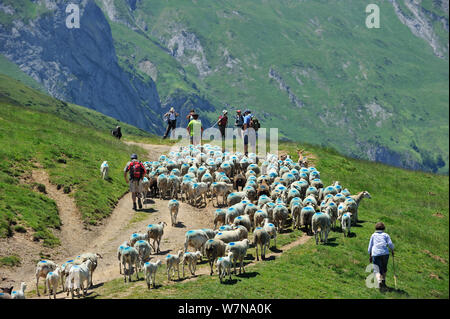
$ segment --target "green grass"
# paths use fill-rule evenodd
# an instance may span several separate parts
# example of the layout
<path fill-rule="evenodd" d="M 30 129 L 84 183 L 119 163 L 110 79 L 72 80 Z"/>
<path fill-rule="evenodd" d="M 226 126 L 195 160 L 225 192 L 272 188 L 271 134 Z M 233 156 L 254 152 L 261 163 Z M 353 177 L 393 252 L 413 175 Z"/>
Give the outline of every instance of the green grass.
<path fill-rule="evenodd" d="M 12 256 L 1 257 L 0 260 L 0 266 L 12 267 L 19 266 L 21 263 L 20 257 L 19 257 L 15 255 L 10 255 Z"/>

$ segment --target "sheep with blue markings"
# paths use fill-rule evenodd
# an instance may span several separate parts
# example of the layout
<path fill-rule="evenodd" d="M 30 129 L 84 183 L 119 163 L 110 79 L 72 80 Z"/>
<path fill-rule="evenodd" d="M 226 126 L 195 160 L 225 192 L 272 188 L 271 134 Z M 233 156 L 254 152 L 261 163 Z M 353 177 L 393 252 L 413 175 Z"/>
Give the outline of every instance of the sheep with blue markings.
<path fill-rule="evenodd" d="M 220 222 L 220 225 L 225 225 L 226 223 L 225 224 L 226 211 L 223 209 L 216 209 L 214 213 L 214 229 L 217 229 L 217 227 L 219 224 Z"/>
<path fill-rule="evenodd" d="M 137 251 L 139 256 L 139 270 L 142 270 L 144 263 L 148 261 L 150 258 L 151 251 L 151 247 L 149 243 L 147 241 L 143 240 L 140 240 L 135 243 L 134 247 Z"/>
<path fill-rule="evenodd" d="M 217 258 L 216 267 L 218 271 L 220 283 L 224 282 L 223 281 L 223 278 L 227 276 L 228 274 L 230 281 L 231 279 L 231 269 L 233 262 L 233 253 L 230 251 L 227 256 Z"/>
<path fill-rule="evenodd" d="M 70 289 L 72 300 L 74 297 L 74 289 L 76 292 L 79 299 L 80 296 L 79 290 L 81 289 L 83 296 L 86 295 L 89 283 L 90 274 L 90 270 L 92 265 L 92 260 L 88 259 L 80 265 L 73 265 L 70 270 L 68 280 L 71 284 L 70 285 Z"/>
<path fill-rule="evenodd" d="M 128 242 L 129 241 L 125 241 L 118 247 L 117 251 L 117 255 L 119 262 L 119 273 L 122 274 L 122 253 L 125 248 L 130 246 Z M 64 267 L 64 264 L 63 265 Z"/>
<path fill-rule="evenodd" d="M 160 199 L 164 199 L 169 191 L 168 183 L 168 179 L 166 175 L 162 173 L 157 178 L 157 187 L 159 191 L 160 195 Z"/>
<path fill-rule="evenodd" d="M 43 260 L 38 262 L 36 268 L 35 273 L 36 283 L 36 287 L 37 295 L 40 296 L 38 284 L 41 277 L 45 279 L 46 278 L 48 273 L 54 271 L 55 271 L 58 266 L 57 264 L 52 261 L 48 260 Z M 46 294 L 46 292 L 47 288 L 45 284 L 44 289 L 44 294 Z"/>
<path fill-rule="evenodd" d="M 205 253 L 207 257 L 210 267 L 210 275 L 214 274 L 213 273 L 213 266 L 216 260 L 220 257 L 225 256 L 225 251 L 226 245 L 222 240 L 215 238 L 211 239 L 209 239 L 205 244 Z"/>
<path fill-rule="evenodd" d="M 258 247 L 259 245 L 262 260 L 264 260 L 265 258 L 266 247 L 268 250 L 270 243 L 270 235 L 266 230 L 265 228 L 261 227 L 256 227 L 254 232 L 253 243 L 256 248 L 256 253 L 257 261 L 259 261 Z"/>
<path fill-rule="evenodd" d="M 147 227 L 148 240 L 150 244 L 150 239 L 153 239 L 153 242 L 152 249 L 158 253 L 160 252 L 160 242 L 164 233 L 164 228 L 167 224 L 164 222 L 160 222 L 157 224 L 149 224 Z M 156 246 L 157 243 L 157 248 Z"/>
<path fill-rule="evenodd" d="M 239 274 L 241 274 L 241 269 L 245 274 L 245 268 L 243 262 L 243 261 L 247 254 L 247 251 L 249 247 L 249 241 L 248 239 L 244 239 L 240 241 L 237 241 L 229 242 L 226 247 L 226 253 L 231 252 L 233 253 L 233 259 L 234 273 L 237 274 L 236 271 L 236 263 L 238 260 L 240 264 L 239 269 Z"/>
<path fill-rule="evenodd" d="M 188 265 L 188 267 L 192 275 L 195 276 L 196 267 L 197 263 L 203 256 L 201 252 L 199 251 L 195 251 L 197 252 L 185 252 L 183 255 L 181 263 L 182 263 L 182 267 L 183 279 L 185 276 L 185 265 Z"/>
<path fill-rule="evenodd" d="M 237 226 L 237 225 L 241 225 L 245 227 L 249 233 L 252 229 L 252 223 L 249 215 L 241 215 L 239 216 L 238 216 L 234 219 L 233 224 Z"/>
<path fill-rule="evenodd" d="M 318 243 L 318 239 L 319 241 L 318 234 L 320 237 L 320 241 L 325 243 L 326 244 L 327 243 L 328 235 L 329 232 L 331 227 L 331 219 L 328 212 L 331 209 L 329 208 L 328 207 L 326 213 L 318 212 L 315 213 L 312 217 L 311 224 L 312 230 L 314 234 L 316 242 L 316 246 Z"/>
<path fill-rule="evenodd" d="M 302 208 L 300 214 L 300 226 L 305 228 L 305 232 L 308 234 L 312 233 L 311 232 L 311 227 L 312 217 L 315 213 L 315 209 L 311 206 L 310 207 L 309 205 Z"/>
<path fill-rule="evenodd" d="M 147 240 L 147 242 L 149 238 L 148 236 L 148 232 L 146 233 L 134 233 L 130 236 L 129 245 L 129 246 L 134 247 L 135 243 L 139 240 Z"/>
<path fill-rule="evenodd" d="M 226 243 L 228 243 L 234 241 L 238 241 L 243 239 L 248 238 L 248 232 L 246 228 L 242 226 L 238 225 L 236 229 L 227 231 L 222 231 L 218 232 L 215 236 L 216 239 L 219 239 Z"/>
<path fill-rule="evenodd" d="M 352 213 L 348 212 L 344 212 L 340 218 L 341 228 L 344 235 L 345 236 L 350 236 L 351 231 L 352 217 Z"/>
<path fill-rule="evenodd" d="M 267 210 L 262 209 L 264 210 L 257 210 L 254 215 L 253 228 L 260 227 L 263 225 L 265 219 L 270 217 L 267 211 Z"/>
<path fill-rule="evenodd" d="M 177 222 L 177 217 L 179 209 L 180 204 L 179 203 L 176 199 L 173 199 L 168 202 L 168 206 L 171 219 L 171 224 L 172 226 L 176 226 Z"/>
<path fill-rule="evenodd" d="M 228 195 L 233 192 L 233 184 L 228 184 L 224 182 L 213 182 L 210 186 L 210 191 L 212 195 L 211 197 L 211 201 L 213 201 L 213 198 L 217 198 L 216 199 L 217 206 L 219 206 L 218 197 L 222 195 L 222 206 L 226 206 L 226 200 Z"/>
<path fill-rule="evenodd" d="M 136 280 L 139 280 L 138 270 L 139 268 L 139 254 L 137 250 L 133 247 L 129 246 L 123 249 L 122 252 L 121 256 L 122 260 L 122 266 L 124 270 L 124 282 L 126 282 L 126 277 L 127 279 L 126 273 L 128 273 L 128 282 L 131 282 L 131 277 L 132 269 L 133 265 L 136 273 Z M 73 266 L 72 269 L 74 268 Z"/>
<path fill-rule="evenodd" d="M 292 204 L 290 209 L 291 211 L 291 215 L 293 223 L 293 229 L 298 228 L 296 229 L 300 229 L 301 221 L 300 223 L 301 215 L 301 210 L 303 207 L 301 203 L 301 201 L 296 201 L 294 202 L 290 202 L 294 204 Z"/>
<path fill-rule="evenodd" d="M 54 297 L 55 300 L 58 286 L 61 276 L 61 271 L 60 267 L 58 267 L 53 271 L 48 273 L 45 280 L 45 284 L 48 290 L 48 295 L 50 300 L 51 298 L 52 293 Z"/>
<path fill-rule="evenodd" d="M 177 199 L 178 197 L 178 193 L 180 189 L 181 185 L 180 179 L 177 176 L 173 175 L 169 175 L 167 182 L 167 186 L 169 190 L 170 197 L 173 199 Z"/>
<path fill-rule="evenodd" d="M 276 205 L 273 210 L 273 216 L 274 224 L 276 225 L 278 233 L 279 232 L 281 232 L 287 219 L 289 216 L 289 212 L 287 207 L 283 205 Z"/>
<path fill-rule="evenodd" d="M 144 274 L 148 289 L 150 289 L 150 288 L 152 284 L 154 289 L 156 285 L 156 273 L 157 269 L 161 266 L 161 261 L 159 258 L 156 262 L 152 262 L 148 261 L 144 264 Z"/>
<path fill-rule="evenodd" d="M 272 223 L 270 222 L 269 218 L 264 219 L 264 223 L 263 227 L 270 236 L 270 239 L 274 239 L 274 246 L 276 249 L 276 243 L 277 233 L 276 226 Z M 269 247 L 270 245 L 270 240 L 269 242 Z"/>
<path fill-rule="evenodd" d="M 27 286 L 25 282 L 21 282 L 20 290 L 14 291 L 11 292 L 11 295 L 12 299 L 26 299 L 25 296 L 25 291 Z"/>
<path fill-rule="evenodd" d="M 108 179 L 109 166 L 107 162 L 108 161 L 104 161 L 101 165 L 100 170 L 102 175 L 102 179 L 104 180 Z"/>
<path fill-rule="evenodd" d="M 176 268 L 178 275 L 178 279 L 180 279 L 179 266 L 183 254 L 183 250 L 179 250 L 177 254 L 168 254 L 166 257 L 167 273 L 167 277 L 169 281 L 171 280 L 171 276 L 170 272 L 172 271 L 172 274 L 174 277 L 175 273 L 175 268 Z"/>
<path fill-rule="evenodd" d="M 209 238 L 206 232 L 200 229 L 195 229 L 197 230 L 191 230 L 187 231 L 185 235 L 184 252 L 187 252 L 188 248 L 189 247 L 193 247 L 195 251 L 199 250 L 203 251 L 203 249 L 204 245 Z"/>
<path fill-rule="evenodd" d="M 227 200 L 227 205 L 230 206 L 231 206 L 238 203 L 243 200 L 246 196 L 246 193 L 242 191 L 243 192 L 233 192 L 229 194 L 228 193 Z"/>

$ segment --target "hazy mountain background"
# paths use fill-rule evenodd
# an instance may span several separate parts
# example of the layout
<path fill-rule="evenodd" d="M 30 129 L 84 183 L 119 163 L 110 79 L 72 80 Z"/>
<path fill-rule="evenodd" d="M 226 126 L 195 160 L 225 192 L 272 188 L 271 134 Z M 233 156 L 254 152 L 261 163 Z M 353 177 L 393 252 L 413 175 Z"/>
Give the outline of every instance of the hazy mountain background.
<path fill-rule="evenodd" d="M 231 110 L 251 108 L 265 127 L 278 127 L 282 138 L 333 147 L 347 155 L 402 167 L 448 174 L 449 45 L 448 38 L 448 0 L 396 0 L 384 1 L 338 0 L 292 1 L 288 0 L 230 1 L 97 0 L 71 1 L 37 0 L 0 0 L 0 71 L 61 100 L 88 107 L 153 133 L 161 134 L 165 128 L 161 116 L 172 105 L 184 115 L 194 106 L 207 126 L 214 122 L 219 112 L 225 107 Z M 368 29 L 365 24 L 366 17 L 365 8 L 370 2 L 380 6 L 381 24 L 379 29 Z M 80 29 L 66 29 L 66 6 L 70 3 L 80 4 Z"/>

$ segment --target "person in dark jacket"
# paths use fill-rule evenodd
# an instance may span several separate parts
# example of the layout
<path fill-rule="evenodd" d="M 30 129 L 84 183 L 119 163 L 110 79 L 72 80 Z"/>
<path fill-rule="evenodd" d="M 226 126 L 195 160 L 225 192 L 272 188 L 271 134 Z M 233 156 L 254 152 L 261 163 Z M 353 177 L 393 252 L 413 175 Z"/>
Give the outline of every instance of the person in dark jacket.
<path fill-rule="evenodd" d="M 235 121 L 235 126 L 237 127 L 238 131 L 238 133 L 241 139 L 242 139 L 243 135 L 242 126 L 243 128 L 244 121 L 244 117 L 241 112 L 241 110 L 237 110 L 236 112 Z"/>
<path fill-rule="evenodd" d="M 136 203 L 136 197 L 138 200 L 138 205 L 140 210 L 142 207 L 141 197 L 143 189 L 142 184 L 143 179 L 146 174 L 146 170 L 144 166 L 138 159 L 137 154 L 132 154 L 130 160 L 126 165 L 124 169 L 124 177 L 127 184 L 129 183 L 129 189 L 132 195 L 133 210 L 137 210 Z M 129 174 L 129 179 L 127 178 Z"/>
<path fill-rule="evenodd" d="M 165 119 L 167 119 L 168 125 L 164 137 L 163 135 L 163 139 L 165 139 L 167 138 L 170 131 L 172 130 L 172 132 L 175 130 L 176 126 L 176 120 L 179 115 L 179 113 L 176 113 L 173 107 L 171 107 L 169 111 L 164 116 Z"/>
<path fill-rule="evenodd" d="M 225 138 L 225 132 L 228 120 L 227 114 L 227 110 L 223 110 L 223 114 L 219 117 L 217 124 L 218 122 L 218 126 L 221 133 L 222 139 L 223 141 Z"/>
<path fill-rule="evenodd" d="M 384 232 L 385 226 L 383 222 L 378 222 L 375 226 L 376 231 L 371 236 L 368 248 L 368 252 L 370 256 L 369 261 L 373 262 L 374 270 L 375 275 L 377 280 L 380 291 L 383 291 L 387 289 L 386 282 L 386 275 L 388 263 L 389 255 L 389 247 L 393 256 L 394 256 L 394 245 L 391 240 L 390 236 Z"/>

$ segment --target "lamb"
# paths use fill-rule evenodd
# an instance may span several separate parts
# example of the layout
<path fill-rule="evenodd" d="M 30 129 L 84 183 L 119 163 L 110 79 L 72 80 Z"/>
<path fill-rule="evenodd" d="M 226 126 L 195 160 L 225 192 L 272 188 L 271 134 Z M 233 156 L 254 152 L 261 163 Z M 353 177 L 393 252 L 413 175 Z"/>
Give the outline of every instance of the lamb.
<path fill-rule="evenodd" d="M 57 267 L 56 270 L 48 273 L 45 280 L 45 284 L 48 290 L 48 295 L 50 300 L 51 298 L 52 293 L 54 297 L 55 300 L 59 281 L 61 275 L 61 271 L 60 267 Z"/>
<path fill-rule="evenodd" d="M 331 225 L 331 219 L 328 213 L 316 212 L 312 217 L 311 226 L 314 233 L 315 238 L 316 242 L 316 246 L 318 243 L 318 233 L 320 236 L 320 241 L 326 243 L 327 243 L 328 235 Z"/>
<path fill-rule="evenodd" d="M 108 179 L 108 175 L 109 167 L 107 161 L 105 161 L 101 164 L 100 169 L 102 175 L 102 179 L 104 180 Z"/>
<path fill-rule="evenodd" d="M 25 299 L 25 291 L 27 286 L 25 282 L 21 282 L 20 290 L 16 291 L 12 291 L 11 295 L 12 299 Z"/>
<path fill-rule="evenodd" d="M 91 260 L 90 269 L 89 287 L 92 287 L 93 283 L 92 278 L 94 272 L 98 264 L 98 258 L 102 258 L 102 256 L 98 253 L 85 253 L 80 256 L 78 256 L 76 260 L 73 262 L 76 264 L 80 264 L 84 262 L 88 259 Z"/>
<path fill-rule="evenodd" d="M 147 226 L 148 240 L 153 239 L 153 242 L 152 249 L 158 253 L 160 252 L 160 242 L 162 237 L 164 233 L 164 226 L 167 225 L 165 222 L 160 222 L 157 224 L 150 224 Z M 158 246 L 156 249 L 155 245 L 155 241 L 156 242 Z"/>
<path fill-rule="evenodd" d="M 161 266 L 161 260 L 158 259 L 155 263 L 147 261 L 144 265 L 144 274 L 148 289 L 150 289 L 150 288 L 153 283 L 153 288 L 155 288 L 156 284 L 156 273 L 157 269 Z"/>
<path fill-rule="evenodd" d="M 246 228 L 242 226 L 238 226 L 235 230 L 225 231 L 217 233 L 215 237 L 217 239 L 219 239 L 226 243 L 237 241 L 244 239 L 248 237 L 248 232 Z"/>
<path fill-rule="evenodd" d="M 226 211 L 222 209 L 216 209 L 214 213 L 214 229 L 216 229 L 219 222 L 223 225 L 225 224 Z"/>
<path fill-rule="evenodd" d="M 218 258 L 217 262 L 216 263 L 216 267 L 218 271 L 220 282 L 221 284 L 223 280 L 223 278 L 227 275 L 229 275 L 229 279 L 231 280 L 231 268 L 232 264 L 233 254 L 232 252 L 229 252 L 227 256 Z"/>
<path fill-rule="evenodd" d="M 254 224 L 253 222 L 254 227 L 262 226 L 266 218 L 269 218 L 267 211 L 263 210 L 257 210 L 254 215 Z"/>
<path fill-rule="evenodd" d="M 137 241 L 134 247 L 137 251 L 139 256 L 139 264 L 140 268 L 138 269 L 142 270 L 143 267 L 145 262 L 147 262 L 150 258 L 151 251 L 151 247 L 149 243 L 147 241 L 143 240 L 138 240 L 140 241 Z"/>
<path fill-rule="evenodd" d="M 269 218 L 267 218 L 264 220 L 264 224 L 263 227 L 267 232 L 270 236 L 271 240 L 273 237 L 274 241 L 274 247 L 276 247 L 276 239 L 277 235 L 276 226 L 272 223 L 269 222 Z M 269 240 L 269 244 L 270 246 L 270 242 Z"/>
<path fill-rule="evenodd" d="M 264 261 L 265 257 L 265 252 L 267 247 L 268 248 L 270 244 L 270 236 L 269 234 L 264 228 L 260 227 L 256 227 L 255 231 L 254 232 L 253 243 L 256 248 L 256 253 L 257 261 L 259 261 L 258 246 L 260 247 L 260 251 L 261 257 Z"/>
<path fill-rule="evenodd" d="M 36 268 L 35 272 L 36 282 L 36 287 L 37 295 L 40 296 L 38 285 L 39 281 L 39 278 L 46 278 L 48 273 L 56 270 L 57 266 L 57 264 L 52 261 L 48 260 L 43 260 L 38 262 Z M 44 289 L 44 294 L 46 294 L 46 290 L 47 288 L 45 284 Z"/>
<path fill-rule="evenodd" d="M 273 214 L 274 224 L 276 225 L 278 233 L 279 232 L 283 229 L 283 227 L 286 221 L 289 216 L 289 212 L 286 206 L 282 205 L 276 205 L 273 210 Z"/>
<path fill-rule="evenodd" d="M 342 231 L 344 234 L 344 236 L 350 236 L 351 224 L 352 219 L 351 215 L 353 215 L 349 212 L 347 212 L 342 215 L 340 220 L 341 224 Z"/>
<path fill-rule="evenodd" d="M 128 282 L 131 282 L 131 277 L 132 269 L 133 265 L 136 273 L 136 280 L 139 280 L 138 269 L 140 268 L 138 267 L 139 261 L 139 254 L 137 250 L 133 247 L 129 246 L 130 247 L 125 247 L 122 252 L 122 263 L 124 270 L 124 282 L 126 282 L 126 275 L 125 268 L 126 270 L 126 265 L 128 265 Z"/>
<path fill-rule="evenodd" d="M 243 239 L 245 240 L 233 242 L 229 242 L 226 247 L 226 252 L 232 252 L 233 254 L 233 258 L 234 272 L 236 275 L 236 261 L 239 260 L 240 264 L 239 270 L 239 274 L 241 274 L 241 268 L 245 274 L 245 269 L 243 263 L 243 261 L 247 253 L 247 249 L 249 248 L 249 240 L 247 239 Z"/>
<path fill-rule="evenodd" d="M 188 264 L 189 269 L 191 273 L 191 274 L 195 276 L 196 266 L 199 259 L 200 261 L 203 256 L 201 252 L 199 251 L 194 252 L 196 253 L 189 252 L 185 252 L 182 259 L 182 266 L 183 278 L 185 277 L 185 273 L 184 268 L 185 270 L 185 265 Z"/>
<path fill-rule="evenodd" d="M 213 273 L 213 265 L 217 258 L 221 257 L 225 255 L 225 251 L 226 245 L 222 240 L 215 238 L 213 239 L 209 239 L 205 244 L 205 252 L 211 269 L 210 274 L 211 276 Z"/>
<path fill-rule="evenodd" d="M 247 230 L 249 233 L 252 229 L 252 224 L 249 216 L 247 215 L 242 215 L 236 217 L 233 222 L 234 225 L 240 225 L 244 226 Z"/>
<path fill-rule="evenodd" d="M 177 255 L 168 254 L 166 257 L 167 271 L 167 277 L 169 281 L 171 280 L 170 271 L 174 272 L 173 273 L 174 276 L 175 274 L 175 268 L 177 269 L 178 275 L 178 279 L 180 279 L 179 267 L 180 261 L 181 263 L 181 258 L 183 254 L 183 250 L 179 250 Z"/>
<path fill-rule="evenodd" d="M 306 206 L 302 208 L 300 214 L 300 225 L 304 227 L 307 234 L 310 234 L 311 232 L 311 228 L 312 216 L 314 215 L 315 211 L 316 210 L 312 207 L 310 206 Z"/>
<path fill-rule="evenodd" d="M 175 199 L 171 199 L 168 204 L 169 212 L 170 213 L 172 226 L 176 226 L 176 221 L 179 209 L 179 202 Z"/>
<path fill-rule="evenodd" d="M 123 250 L 127 247 L 129 247 L 129 243 L 126 241 L 120 245 L 117 250 L 117 255 L 119 262 L 119 273 L 122 274 L 122 256 Z"/>
<path fill-rule="evenodd" d="M 210 239 L 206 233 L 202 230 L 188 230 L 185 235 L 184 252 L 186 252 L 189 246 L 194 247 L 195 251 L 200 250 L 202 250 L 202 248 L 208 239 Z"/>
<path fill-rule="evenodd" d="M 74 296 L 74 289 L 76 290 L 78 297 L 80 297 L 79 290 L 80 288 L 84 297 L 87 291 L 90 275 L 90 270 L 92 263 L 90 259 L 88 259 L 80 265 L 73 265 L 70 270 L 68 280 L 70 284 L 70 290 L 72 298 L 73 300 Z M 83 284 L 86 282 L 86 285 Z"/>

